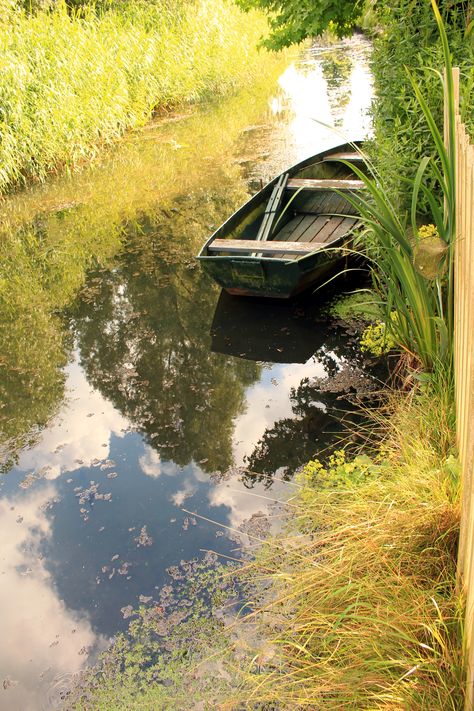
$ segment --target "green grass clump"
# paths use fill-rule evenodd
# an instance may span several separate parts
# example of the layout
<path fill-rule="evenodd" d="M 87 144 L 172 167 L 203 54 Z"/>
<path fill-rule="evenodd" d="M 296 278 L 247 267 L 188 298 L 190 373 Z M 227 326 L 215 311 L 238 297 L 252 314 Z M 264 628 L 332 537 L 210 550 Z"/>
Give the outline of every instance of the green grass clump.
<path fill-rule="evenodd" d="M 266 26 L 265 20 L 258 14 L 244 15 L 228 0 L 201 0 L 191 3 L 179 1 L 173 10 L 165 0 L 147 3 L 132 1 L 121 6 L 112 4 L 109 9 L 100 11 L 86 6 L 74 13 L 59 3 L 53 11 L 41 11 L 31 14 L 18 9 L 3 13 L 0 18 L 0 115 L 2 138 L 0 145 L 0 191 L 29 177 L 43 178 L 51 171 L 67 165 L 74 166 L 94 157 L 100 147 L 116 139 L 127 129 L 143 125 L 156 108 L 166 109 L 180 103 L 197 101 L 234 90 L 237 86 L 252 82 L 260 71 L 256 43 Z"/>
<path fill-rule="evenodd" d="M 311 463 L 302 476 L 298 493 L 289 501 L 291 514 L 285 531 L 265 544 L 252 570 L 256 580 L 270 591 L 256 604 L 259 609 L 240 624 L 258 627 L 273 652 L 271 660 L 260 666 L 256 655 L 243 674 L 243 695 L 230 699 L 227 708 L 330 709 L 380 709 L 420 711 L 456 711 L 463 706 L 460 611 L 455 593 L 456 553 L 459 521 L 456 461 L 452 458 L 452 411 L 433 389 L 394 400 L 388 413 L 378 414 L 375 425 L 382 428 L 382 443 L 370 458 L 351 460 L 337 452 L 327 466 Z"/>

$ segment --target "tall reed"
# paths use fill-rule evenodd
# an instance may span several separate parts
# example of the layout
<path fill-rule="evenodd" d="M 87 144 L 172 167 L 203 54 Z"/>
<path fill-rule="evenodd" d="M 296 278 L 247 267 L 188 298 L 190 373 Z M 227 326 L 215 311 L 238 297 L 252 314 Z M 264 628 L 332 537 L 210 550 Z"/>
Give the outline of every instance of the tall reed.
<path fill-rule="evenodd" d="M 372 166 L 372 175 L 368 176 L 356 167 L 352 168 L 366 186 L 366 196 L 349 198 L 359 211 L 365 226 L 369 257 L 372 261 L 375 280 L 384 307 L 386 327 L 395 341 L 421 363 L 426 370 L 433 370 L 438 363 L 450 363 L 452 359 L 453 329 L 453 251 L 455 232 L 454 218 L 455 174 L 454 131 L 454 91 L 452 77 L 451 56 L 445 29 L 436 2 L 432 0 L 433 10 L 435 14 L 443 47 L 446 79 L 440 76 L 440 82 L 447 97 L 447 145 L 423 94 L 423 90 L 410 73 L 410 79 L 420 110 L 424 116 L 435 147 L 435 153 L 422 159 L 414 176 L 405 180 L 411 187 L 411 213 L 401 212 L 392 200 L 389 189 L 385 187 Z M 420 225 L 418 207 L 420 195 L 430 207 L 432 226 Z M 424 175 L 429 165 L 436 178 L 440 191 L 424 183 Z"/>
<path fill-rule="evenodd" d="M 99 13 L 92 6 L 69 12 L 61 2 L 52 12 L 40 11 L 32 15 L 19 10 L 4 13 L 0 19 L 0 95 L 2 139 L 0 145 L 0 191 L 31 176 L 43 178 L 52 170 L 65 165 L 73 166 L 94 157 L 102 144 L 112 142 L 127 129 L 144 124 L 157 107 L 165 109 L 182 102 L 192 102 L 234 90 L 239 85 L 251 82 L 260 72 L 256 44 L 266 25 L 265 20 L 257 14 L 244 15 L 228 0 L 198 0 L 194 3 L 178 3 L 173 13 L 165 0 L 149 3 L 132 1 Z"/>

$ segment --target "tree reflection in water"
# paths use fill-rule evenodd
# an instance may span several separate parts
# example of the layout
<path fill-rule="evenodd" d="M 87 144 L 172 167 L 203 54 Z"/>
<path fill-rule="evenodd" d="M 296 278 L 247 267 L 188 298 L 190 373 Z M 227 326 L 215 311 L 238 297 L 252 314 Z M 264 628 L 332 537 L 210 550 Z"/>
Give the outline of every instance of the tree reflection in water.
<path fill-rule="evenodd" d="M 264 482 L 267 487 L 271 486 L 276 467 L 283 467 L 283 478 L 288 480 L 301 465 L 315 456 L 328 453 L 337 443 L 350 423 L 360 419 L 360 413 L 354 403 L 336 393 L 318 391 L 318 387 L 306 378 L 302 380 L 299 386 L 293 389 L 290 396 L 293 416 L 280 419 L 271 428 L 267 428 L 251 454 L 247 459 L 248 472 L 245 483 L 248 487 L 252 487 L 258 482 Z"/>
<path fill-rule="evenodd" d="M 265 419 L 267 424 L 261 436 L 257 438 L 251 451 L 247 450 L 243 457 L 243 481 L 249 489 L 259 482 L 271 485 L 276 470 L 285 469 L 284 478 L 290 478 L 298 467 L 321 451 L 327 450 L 334 446 L 347 426 L 360 418 L 359 407 L 345 396 L 338 386 L 321 388 L 314 375 L 331 381 L 343 368 L 348 374 L 353 367 L 358 372 L 360 356 L 348 336 L 333 328 L 326 308 L 335 291 L 356 289 L 365 273 L 357 271 L 349 278 L 335 280 L 333 287 L 291 302 L 273 302 L 269 300 L 232 299 L 223 293 L 218 301 L 211 329 L 213 350 L 262 362 L 275 376 L 269 381 L 274 383 L 279 380 L 279 403 L 261 386 L 259 395 L 248 395 L 248 406 L 261 411 L 265 407 L 270 408 Z M 285 394 L 282 382 L 290 378 L 295 384 L 285 390 L 292 408 L 283 407 L 284 416 L 279 415 Z M 343 387 L 351 389 L 350 378 L 345 377 Z M 291 364 L 306 364 L 302 369 Z M 254 419 L 258 423 L 260 418 L 257 414 Z M 294 375 L 300 372 L 296 382 Z"/>
<path fill-rule="evenodd" d="M 218 292 L 196 266 L 192 253 L 194 242 L 205 238 L 207 222 L 214 211 L 227 211 L 225 203 L 233 198 L 230 192 L 213 194 L 202 191 L 175 201 L 169 209 L 153 217 L 147 216 L 129 228 L 127 249 L 116 268 L 93 279 L 91 287 L 83 291 L 82 298 L 73 318 L 82 364 L 92 385 L 101 391 L 163 457 L 183 466 L 194 460 L 207 472 L 226 471 L 232 464 L 231 443 L 234 419 L 243 408 L 245 389 L 259 377 L 260 368 L 256 363 L 210 353 L 209 327 Z M 206 216 L 206 225 L 199 217 Z"/>

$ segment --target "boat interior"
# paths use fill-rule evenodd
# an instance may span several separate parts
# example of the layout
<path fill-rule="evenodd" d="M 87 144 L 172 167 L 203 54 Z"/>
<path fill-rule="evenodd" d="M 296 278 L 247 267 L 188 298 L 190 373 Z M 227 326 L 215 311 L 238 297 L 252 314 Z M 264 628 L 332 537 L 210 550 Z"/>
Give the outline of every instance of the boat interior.
<path fill-rule="evenodd" d="M 358 220 L 356 211 L 344 195 L 363 189 L 364 183 L 356 178 L 350 167 L 338 161 L 344 159 L 355 163 L 361 160 L 358 153 L 337 153 L 329 156 L 316 164 L 307 166 L 292 177 L 283 173 L 275 184 L 267 201 L 263 201 L 236 229 L 211 241 L 207 247 L 208 253 L 215 255 L 236 255 L 286 259 L 294 259 L 316 251 L 322 247 L 338 241 L 352 231 Z"/>

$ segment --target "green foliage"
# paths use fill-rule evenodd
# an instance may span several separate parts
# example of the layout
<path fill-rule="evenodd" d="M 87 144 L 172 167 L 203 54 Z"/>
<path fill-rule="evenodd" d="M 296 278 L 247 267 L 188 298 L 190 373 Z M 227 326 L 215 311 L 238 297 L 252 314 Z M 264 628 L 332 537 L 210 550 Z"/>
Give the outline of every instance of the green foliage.
<path fill-rule="evenodd" d="M 453 248 L 455 236 L 454 94 L 448 38 L 436 2 L 431 0 L 437 23 L 446 71 L 446 81 L 437 76 L 448 104 L 446 130 L 449 137 L 448 148 L 444 142 L 443 131 L 427 102 L 422 87 L 409 75 L 419 114 L 423 116 L 434 147 L 432 155 L 421 159 L 415 174 L 406 179 L 410 197 L 410 212 L 403 211 L 394 203 L 391 190 L 373 166 L 369 166 L 375 175 L 371 177 L 357 167 L 352 168 L 366 186 L 366 196 L 347 198 L 359 211 L 366 228 L 369 255 L 372 261 L 374 279 L 385 313 L 384 318 L 387 334 L 404 350 L 410 354 L 427 370 L 431 371 L 439 367 L 451 367 L 454 329 L 453 318 Z M 423 236 L 428 228 L 419 227 L 420 197 L 429 205 L 432 222 L 430 239 Z M 426 176 L 428 168 L 435 177 L 435 187 Z M 394 311 L 397 318 L 391 318 Z"/>
<path fill-rule="evenodd" d="M 365 181 L 369 197 L 350 199 L 358 209 L 367 228 L 369 254 L 372 260 L 374 281 L 384 313 L 384 334 L 380 333 L 390 345 L 396 344 L 402 349 L 413 355 L 427 370 L 432 370 L 440 361 L 450 362 L 452 341 L 452 322 L 449 318 L 450 302 L 453 285 L 451 279 L 446 283 L 440 270 L 435 280 L 426 278 L 417 268 L 414 257 L 414 245 L 409 237 L 408 216 L 398 214 L 392 203 L 388 188 L 365 175 L 362 171 L 355 169 L 361 179 Z M 438 202 L 434 194 L 429 192 L 440 221 L 439 227 L 448 245 L 450 239 L 444 223 L 443 205 Z M 412 195 L 416 206 L 417 191 L 415 183 Z M 450 251 L 443 259 L 450 259 Z M 391 317 L 394 311 L 397 318 Z"/>
<path fill-rule="evenodd" d="M 78 165 L 96 156 L 100 147 L 114 140 L 127 129 L 143 125 L 157 107 L 164 110 L 179 103 L 193 102 L 235 90 L 240 85 L 253 81 L 260 71 L 255 44 L 267 23 L 253 12 L 250 18 L 225 0 L 179 4 L 180 12 L 175 12 L 166 0 L 153 3 L 131 2 L 98 12 L 90 6 L 71 14 L 63 3 L 52 12 L 40 11 L 30 16 L 25 11 L 16 11 L 0 20 L 0 116 L 2 131 L 0 150 L 0 190 L 31 176 L 43 179 L 52 169 Z"/>
<path fill-rule="evenodd" d="M 339 37 L 351 34 L 363 10 L 362 4 L 351 0 L 306 0 L 235 0 L 238 6 L 247 11 L 254 8 L 268 13 L 271 32 L 270 36 L 262 41 L 263 45 L 269 49 L 278 50 L 291 45 L 301 43 L 305 38 L 318 36 L 329 29 Z"/>
<path fill-rule="evenodd" d="M 438 126 L 443 126 L 443 91 L 437 75 L 444 63 L 443 49 L 434 15 L 429 2 L 415 2 L 411 0 L 379 1 L 377 6 L 380 23 L 384 30 L 375 37 L 371 66 L 376 96 L 372 109 L 374 136 L 367 149 L 395 205 L 401 209 L 408 209 L 410 204 L 410 188 L 405 180 L 415 174 L 420 161 L 426 155 L 434 155 L 434 142 L 411 86 L 407 68 L 423 87 L 423 94 Z M 461 102 L 464 119 L 474 135 L 474 113 L 472 109 L 474 80 L 474 37 L 466 38 L 467 16 L 467 3 L 444 3 L 443 16 L 454 64 L 461 67 Z M 425 179 L 432 189 L 438 190 L 434 168 L 430 164 Z M 429 215 L 431 210 L 425 195 L 421 195 L 418 207 L 421 214 Z"/>

